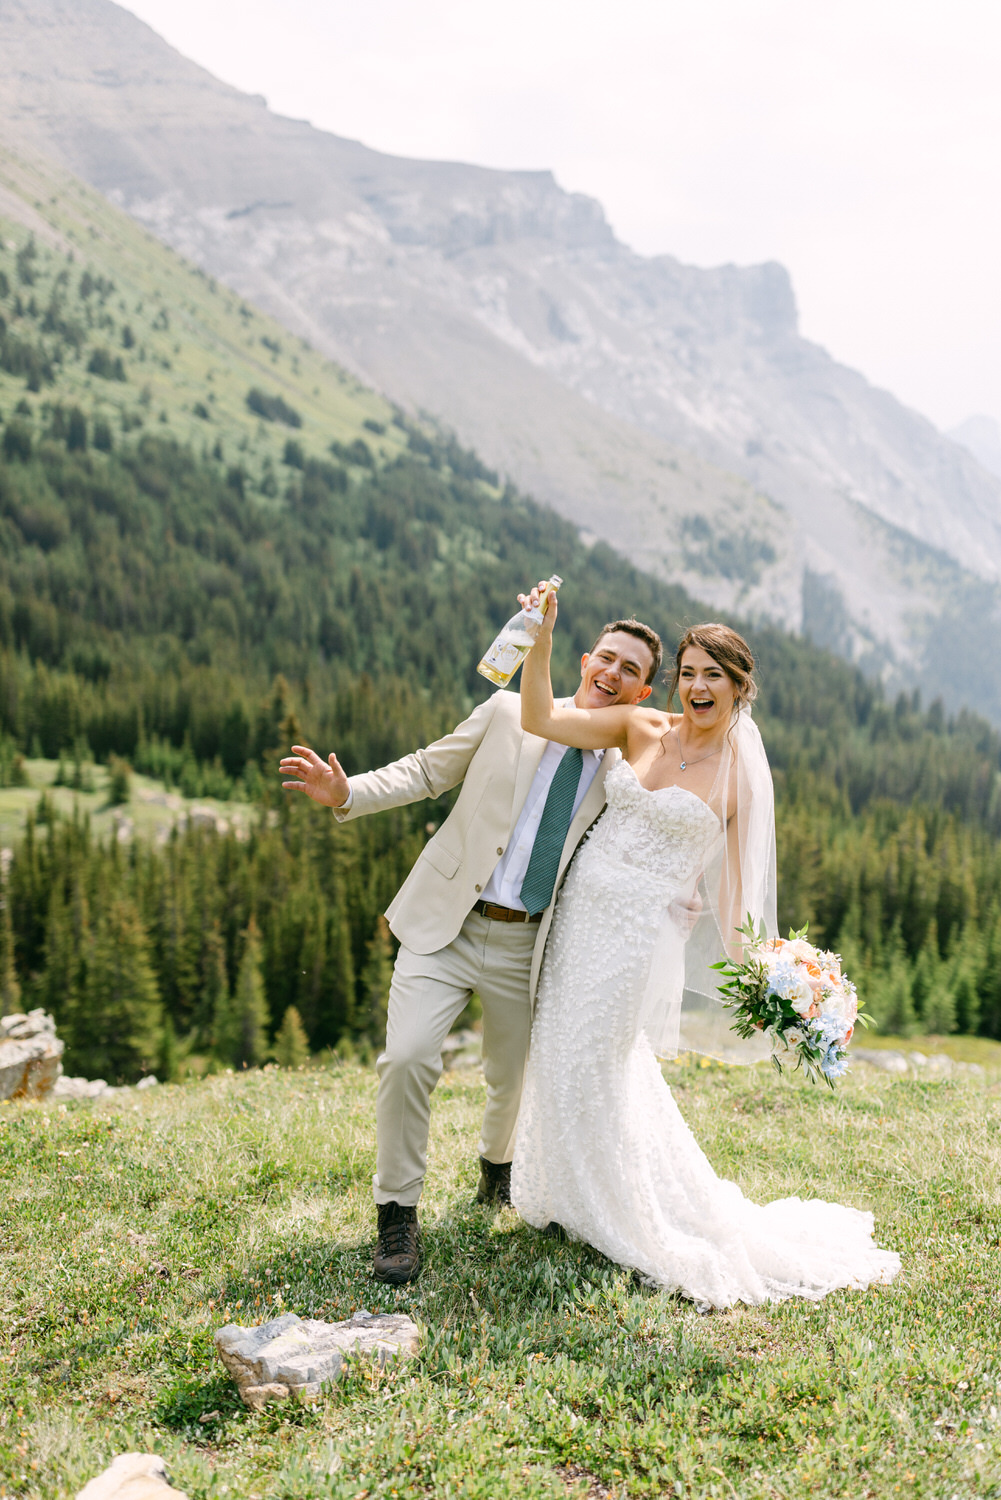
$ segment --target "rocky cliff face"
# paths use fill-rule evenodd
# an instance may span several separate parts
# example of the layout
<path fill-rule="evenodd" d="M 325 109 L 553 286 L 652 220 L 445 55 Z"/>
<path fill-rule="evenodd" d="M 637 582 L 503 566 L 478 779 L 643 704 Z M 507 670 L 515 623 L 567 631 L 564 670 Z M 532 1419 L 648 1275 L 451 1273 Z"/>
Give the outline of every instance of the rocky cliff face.
<path fill-rule="evenodd" d="M 403 404 L 434 413 L 488 460 L 594 534 L 712 603 L 769 615 L 891 672 L 928 665 L 927 648 L 943 617 L 958 619 L 974 577 L 980 615 L 994 616 L 1001 565 L 1001 484 L 970 452 L 799 336 L 792 288 L 780 265 L 692 269 L 669 257 L 643 258 L 616 241 L 597 203 L 562 191 L 550 175 L 395 159 L 278 116 L 183 59 L 130 14 L 103 0 L 4 0 L 0 13 L 0 132 L 56 158 L 121 203 L 158 235 Z M 933 664 L 938 688 L 953 687 Z"/>

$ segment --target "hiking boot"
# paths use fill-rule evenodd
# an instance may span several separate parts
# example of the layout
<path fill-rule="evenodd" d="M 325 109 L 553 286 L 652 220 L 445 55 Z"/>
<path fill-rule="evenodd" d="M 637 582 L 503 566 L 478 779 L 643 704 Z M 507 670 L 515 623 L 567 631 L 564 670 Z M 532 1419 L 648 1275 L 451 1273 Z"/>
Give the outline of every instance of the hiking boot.
<path fill-rule="evenodd" d="M 422 1240 L 416 1206 L 405 1206 L 393 1201 L 377 1205 L 378 1221 L 378 1234 L 374 1257 L 374 1277 L 380 1281 L 396 1285 L 402 1285 L 414 1279 L 420 1270 L 422 1257 Z"/>
<path fill-rule="evenodd" d="M 493 1203 L 502 1207 L 511 1207 L 511 1163 L 494 1164 L 480 1156 L 480 1174 L 476 1199 L 477 1203 Z"/>

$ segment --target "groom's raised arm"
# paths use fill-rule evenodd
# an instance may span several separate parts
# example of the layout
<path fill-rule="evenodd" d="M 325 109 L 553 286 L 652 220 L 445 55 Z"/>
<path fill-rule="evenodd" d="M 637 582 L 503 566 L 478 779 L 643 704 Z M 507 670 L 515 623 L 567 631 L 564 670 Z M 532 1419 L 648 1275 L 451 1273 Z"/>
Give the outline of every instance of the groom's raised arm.
<path fill-rule="evenodd" d="M 524 661 L 520 691 L 522 728 L 529 733 L 564 745 L 588 749 L 618 748 L 626 752 L 631 723 L 637 714 L 648 712 L 633 705 L 615 705 L 596 709 L 582 708 L 572 704 L 555 704 L 551 679 L 552 634 L 558 611 L 557 598 L 552 596 L 540 632 Z M 519 602 L 527 603 L 529 596 L 519 596 Z"/>
<path fill-rule="evenodd" d="M 463 780 L 473 755 L 479 746 L 496 710 L 496 693 L 479 706 L 448 735 L 385 766 L 347 778 L 334 754 L 325 762 L 306 746 L 294 746 L 292 755 L 280 761 L 280 774 L 298 779 L 283 781 L 284 788 L 301 792 L 322 805 L 330 806 L 337 821 L 343 822 L 368 813 L 442 795 Z"/>

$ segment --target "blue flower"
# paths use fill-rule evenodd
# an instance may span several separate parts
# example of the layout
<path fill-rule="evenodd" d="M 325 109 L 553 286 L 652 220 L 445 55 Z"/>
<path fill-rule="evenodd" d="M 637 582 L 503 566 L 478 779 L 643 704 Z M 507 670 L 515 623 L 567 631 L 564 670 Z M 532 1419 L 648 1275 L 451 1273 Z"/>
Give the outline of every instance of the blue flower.
<path fill-rule="evenodd" d="M 767 993 L 788 1001 L 797 996 L 801 990 L 802 978 L 795 961 L 791 959 L 780 959 L 771 971 L 767 988 Z"/>

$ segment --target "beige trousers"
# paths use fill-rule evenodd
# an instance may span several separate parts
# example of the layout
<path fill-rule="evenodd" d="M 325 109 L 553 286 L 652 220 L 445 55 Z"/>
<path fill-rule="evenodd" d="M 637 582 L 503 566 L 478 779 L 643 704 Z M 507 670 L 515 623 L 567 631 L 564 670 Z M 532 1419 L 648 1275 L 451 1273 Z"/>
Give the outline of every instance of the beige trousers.
<path fill-rule="evenodd" d="M 478 1152 L 489 1161 L 503 1163 L 511 1161 L 530 1033 L 529 978 L 538 925 L 496 922 L 471 911 L 453 943 L 429 955 L 419 955 L 402 946 L 398 952 L 389 996 L 386 1048 L 377 1061 L 377 1169 L 374 1179 L 374 1201 L 415 1205 L 420 1197 L 426 1170 L 431 1095 L 442 1073 L 441 1046 L 475 990 L 483 1008 L 483 1069 L 487 1085 L 487 1102 Z"/>

